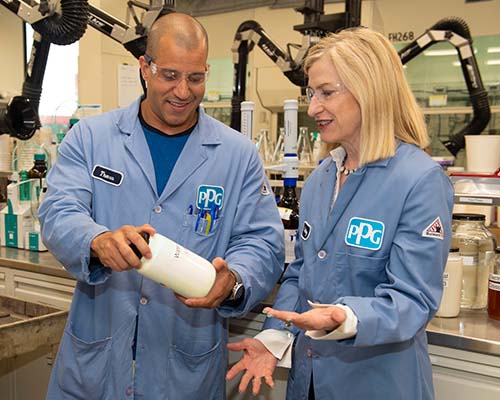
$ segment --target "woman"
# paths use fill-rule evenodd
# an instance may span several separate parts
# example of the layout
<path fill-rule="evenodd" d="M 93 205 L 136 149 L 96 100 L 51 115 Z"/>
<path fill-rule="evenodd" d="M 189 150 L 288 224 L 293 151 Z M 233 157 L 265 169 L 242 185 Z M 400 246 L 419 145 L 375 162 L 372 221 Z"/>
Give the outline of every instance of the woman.
<path fill-rule="evenodd" d="M 442 292 L 442 275 L 450 245 L 453 190 L 451 183 L 440 167 L 422 150 L 429 142 L 423 118 L 405 78 L 400 60 L 392 45 L 383 35 L 366 28 L 353 28 L 326 37 L 311 49 L 304 66 L 309 78 L 308 96 L 310 101 L 308 114 L 316 120 L 323 141 L 336 147 L 308 179 L 302 190 L 296 259 L 287 269 L 273 308 L 266 309 L 268 317 L 262 331 L 257 337 L 228 345 L 231 351 L 244 351 L 243 358 L 227 373 L 227 380 L 244 370 L 239 389 L 244 391 L 252 378 L 253 394 L 259 393 L 262 377 L 269 386 L 273 385 L 272 374 L 276 366 L 291 366 L 287 389 L 287 399 L 427 399 L 433 399 L 432 371 L 427 349 L 426 326 L 438 308 Z"/>

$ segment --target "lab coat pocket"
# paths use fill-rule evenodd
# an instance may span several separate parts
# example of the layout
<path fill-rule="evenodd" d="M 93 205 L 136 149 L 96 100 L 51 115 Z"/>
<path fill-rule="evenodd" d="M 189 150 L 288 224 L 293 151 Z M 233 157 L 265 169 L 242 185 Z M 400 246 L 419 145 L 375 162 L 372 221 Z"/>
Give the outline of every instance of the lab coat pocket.
<path fill-rule="evenodd" d="M 381 257 L 365 256 L 350 254 L 344 254 L 339 263 L 340 269 L 340 280 L 341 296 L 366 296 L 370 297 L 374 295 L 375 288 L 381 283 L 388 282 L 386 271 L 386 266 L 388 261 L 388 257 Z"/>
<path fill-rule="evenodd" d="M 225 373 L 221 373 L 221 369 L 226 365 L 226 359 L 223 355 L 223 347 L 220 340 L 212 348 L 207 351 L 202 353 L 190 354 L 183 351 L 178 346 L 172 345 L 171 357 L 169 361 L 168 374 L 172 375 L 172 382 L 184 382 L 184 384 L 171 388 L 172 392 L 167 397 L 192 400 L 219 399 L 223 398 L 223 393 L 225 389 L 225 384 L 224 379 Z"/>
<path fill-rule="evenodd" d="M 101 340 L 89 342 L 83 340 L 77 337 L 74 333 L 70 321 L 63 335 L 58 353 L 57 378 L 60 387 L 63 393 L 72 398 L 107 399 L 108 374 L 110 370 L 111 348 L 111 337 L 107 337 Z"/>
<path fill-rule="evenodd" d="M 188 225 L 184 227 L 184 232 L 182 244 L 199 255 L 210 260 L 214 257 L 215 247 L 217 243 L 217 238 L 220 231 L 219 227 L 221 226 L 223 219 L 222 214 L 209 225 L 207 220 L 198 219 L 197 215 L 190 216 L 190 221 Z"/>
<path fill-rule="evenodd" d="M 224 216 L 220 215 L 216 218 L 212 219 L 210 215 L 206 215 L 205 217 L 201 218 L 201 214 L 194 214 L 185 216 L 183 223 L 184 228 L 191 234 L 195 234 L 202 237 L 210 237 L 216 234 L 218 226 L 221 225 L 222 217 Z"/>

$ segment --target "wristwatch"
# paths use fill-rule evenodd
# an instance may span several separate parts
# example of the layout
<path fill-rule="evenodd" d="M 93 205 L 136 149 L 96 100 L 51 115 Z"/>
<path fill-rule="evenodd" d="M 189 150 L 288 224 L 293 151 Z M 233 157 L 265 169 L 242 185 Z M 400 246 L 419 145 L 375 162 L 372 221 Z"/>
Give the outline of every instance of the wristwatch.
<path fill-rule="evenodd" d="M 232 289 L 229 295 L 225 300 L 225 302 L 229 302 L 232 304 L 236 303 L 242 300 L 243 299 L 244 291 L 245 289 L 240 276 L 239 273 L 234 270 L 230 269 L 230 273 L 232 273 L 235 279 L 235 284 Z"/>

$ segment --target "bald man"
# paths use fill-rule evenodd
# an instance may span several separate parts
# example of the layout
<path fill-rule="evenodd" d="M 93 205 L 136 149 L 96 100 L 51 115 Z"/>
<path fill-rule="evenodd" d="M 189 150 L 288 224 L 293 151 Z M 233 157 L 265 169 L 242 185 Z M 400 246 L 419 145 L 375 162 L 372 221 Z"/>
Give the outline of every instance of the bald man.
<path fill-rule="evenodd" d="M 281 221 L 255 146 L 242 135 L 205 114 L 199 106 L 203 98 L 208 71 L 208 42 L 206 30 L 192 17 L 176 12 L 157 19 L 149 34 L 146 53 L 139 60 L 141 73 L 146 83 L 147 93 L 127 107 L 82 120 L 72 128 L 61 145 L 58 160 L 47 176 L 48 190 L 39 211 L 44 244 L 78 282 L 50 381 L 47 399 L 143 399 L 148 400 L 177 399 L 224 399 L 227 358 L 227 318 L 243 316 L 269 294 L 281 273 L 284 259 L 284 247 Z M 211 261 L 216 273 L 215 283 L 206 297 L 188 299 L 137 273 L 142 263 L 129 246 L 133 243 L 146 259 L 153 254 L 140 232 L 163 235 Z"/>

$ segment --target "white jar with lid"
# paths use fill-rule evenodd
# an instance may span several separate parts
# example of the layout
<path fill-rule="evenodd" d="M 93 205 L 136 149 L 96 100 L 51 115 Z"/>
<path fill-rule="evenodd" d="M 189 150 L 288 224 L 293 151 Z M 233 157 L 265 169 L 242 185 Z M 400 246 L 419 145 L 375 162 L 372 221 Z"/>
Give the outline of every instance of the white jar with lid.
<path fill-rule="evenodd" d="M 441 302 L 438 310 L 435 315 L 438 317 L 454 317 L 458 316 L 460 309 L 463 270 L 462 261 L 462 257 L 460 256 L 458 248 L 451 248 L 448 257 L 445 269 L 443 275 L 443 293 Z"/>
<path fill-rule="evenodd" d="M 461 304 L 461 308 L 483 309 L 487 307 L 488 285 L 488 277 L 493 263 L 495 244 L 495 240 L 492 233 L 484 226 L 485 216 L 481 214 L 463 213 L 454 213 L 452 227 L 452 248 L 458 247 L 461 257 L 462 255 L 463 270 Z"/>

